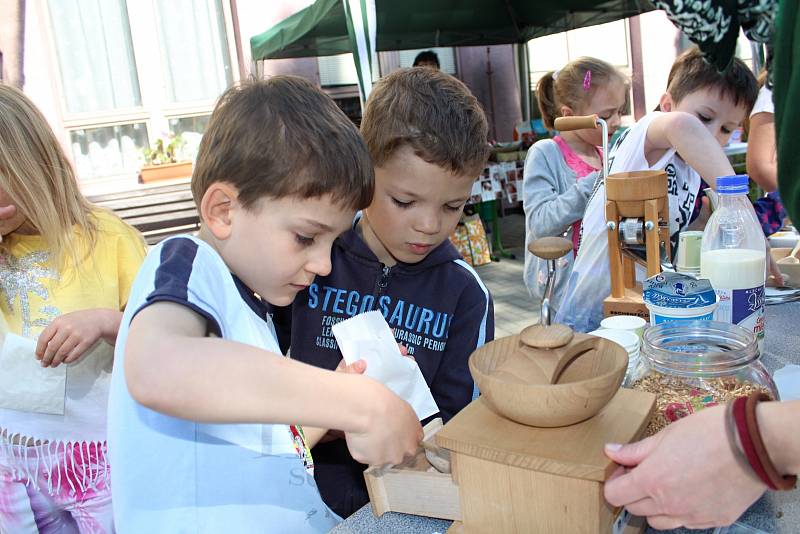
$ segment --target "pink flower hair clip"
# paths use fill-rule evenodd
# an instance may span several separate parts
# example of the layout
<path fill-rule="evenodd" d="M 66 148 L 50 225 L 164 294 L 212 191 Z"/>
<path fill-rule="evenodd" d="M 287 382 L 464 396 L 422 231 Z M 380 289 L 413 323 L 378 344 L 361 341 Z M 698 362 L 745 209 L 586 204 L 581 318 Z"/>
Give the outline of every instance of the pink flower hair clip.
<path fill-rule="evenodd" d="M 589 91 L 591 86 L 592 74 L 591 70 L 587 70 L 584 77 L 583 82 L 583 89 L 586 93 L 587 92 Z"/>

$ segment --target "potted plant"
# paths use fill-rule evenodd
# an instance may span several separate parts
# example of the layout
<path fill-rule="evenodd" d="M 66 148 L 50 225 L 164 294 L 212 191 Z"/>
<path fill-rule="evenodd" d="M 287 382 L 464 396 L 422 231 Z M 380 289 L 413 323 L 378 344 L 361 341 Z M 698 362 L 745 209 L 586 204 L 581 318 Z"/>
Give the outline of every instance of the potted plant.
<path fill-rule="evenodd" d="M 179 134 L 170 134 L 165 138 L 158 138 L 152 147 L 143 149 L 144 163 L 140 171 L 139 179 L 140 183 L 148 183 L 156 181 L 186 177 L 190 177 L 192 173 L 192 161 L 180 159 L 180 153 L 185 143 Z"/>

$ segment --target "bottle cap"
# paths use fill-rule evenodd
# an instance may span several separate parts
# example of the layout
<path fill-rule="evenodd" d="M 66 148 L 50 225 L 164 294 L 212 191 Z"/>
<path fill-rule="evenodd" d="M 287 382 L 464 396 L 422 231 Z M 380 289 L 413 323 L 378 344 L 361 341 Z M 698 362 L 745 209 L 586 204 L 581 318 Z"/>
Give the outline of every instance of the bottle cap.
<path fill-rule="evenodd" d="M 725 176 L 717 178 L 716 188 L 717 193 L 726 195 L 741 194 L 747 194 L 749 191 L 749 179 L 748 175 L 732 175 L 730 176 Z"/>

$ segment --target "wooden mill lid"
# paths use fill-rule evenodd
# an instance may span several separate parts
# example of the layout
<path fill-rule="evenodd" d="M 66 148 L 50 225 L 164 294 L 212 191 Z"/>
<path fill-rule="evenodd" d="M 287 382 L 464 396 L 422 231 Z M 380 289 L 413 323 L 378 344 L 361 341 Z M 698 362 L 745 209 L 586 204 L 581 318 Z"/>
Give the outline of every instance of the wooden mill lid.
<path fill-rule="evenodd" d="M 474 401 L 449 421 L 435 437 L 437 445 L 458 453 L 520 468 L 545 472 L 552 474 L 601 482 L 606 480 L 614 470 L 615 464 L 604 455 L 603 448 L 606 443 L 627 443 L 639 438 L 644 431 L 655 403 L 655 396 L 649 393 L 622 388 L 597 415 L 581 423 L 565 427 L 553 428 L 537 428 L 516 423 L 493 412 L 480 397 Z"/>
<path fill-rule="evenodd" d="M 667 174 L 661 170 L 656 171 L 646 171 L 624 172 L 612 174 L 606 177 L 606 196 L 607 200 L 624 201 L 640 201 L 663 198 L 667 197 Z"/>

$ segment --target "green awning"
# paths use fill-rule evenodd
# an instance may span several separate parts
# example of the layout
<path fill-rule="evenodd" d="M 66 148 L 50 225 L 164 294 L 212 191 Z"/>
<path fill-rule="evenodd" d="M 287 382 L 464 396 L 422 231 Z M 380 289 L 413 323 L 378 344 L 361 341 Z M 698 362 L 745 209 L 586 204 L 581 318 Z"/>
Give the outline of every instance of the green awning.
<path fill-rule="evenodd" d="M 524 43 L 531 39 L 572 29 L 604 23 L 636 15 L 654 9 L 647 0 L 376 0 L 377 36 L 377 51 L 386 51 L 446 46 L 480 46 L 500 44 Z M 263 33 L 250 39 L 253 60 L 323 56 L 351 52 L 342 0 L 317 0 L 314 4 L 289 17 Z"/>

